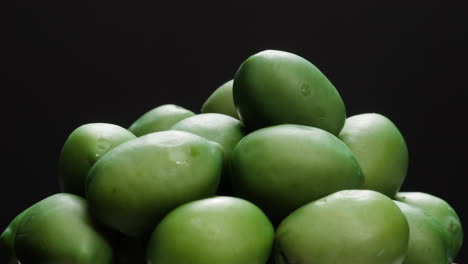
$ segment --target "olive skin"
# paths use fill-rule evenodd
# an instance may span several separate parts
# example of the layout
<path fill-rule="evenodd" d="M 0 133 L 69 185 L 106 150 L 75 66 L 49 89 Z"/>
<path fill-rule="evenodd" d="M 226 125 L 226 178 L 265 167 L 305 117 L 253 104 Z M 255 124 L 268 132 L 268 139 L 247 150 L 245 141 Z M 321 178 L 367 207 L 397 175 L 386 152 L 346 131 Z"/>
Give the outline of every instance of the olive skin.
<path fill-rule="evenodd" d="M 61 191 L 78 195 L 84 197 L 85 193 L 84 188 L 87 173 L 94 163 L 102 156 L 110 150 L 120 144 L 129 140 L 136 138 L 133 134 L 126 129 L 117 125 L 105 123 L 89 123 L 81 126 L 75 129 L 68 137 L 61 150 L 59 161 L 59 182 Z"/>
<path fill-rule="evenodd" d="M 14 218 L 0 236 L 0 247 L 5 254 L 10 263 L 17 263 L 17 259 L 16 254 L 14 248 L 14 242 L 18 226 L 29 208 L 23 211 Z"/>
<path fill-rule="evenodd" d="M 239 120 L 227 115 L 214 113 L 207 113 L 205 114 L 199 114 L 180 121 L 173 126 L 170 130 L 176 130 L 189 132 L 200 136 L 212 141 L 219 143 L 224 148 L 224 156 L 223 169 L 220 186 L 217 194 L 231 194 L 229 168 L 232 152 L 237 143 L 244 137 L 246 133 L 243 125 Z"/>
<path fill-rule="evenodd" d="M 254 130 L 269 126 L 281 124 L 295 124 L 319 127 L 337 136 L 343 126 L 346 116 L 345 106 L 336 88 L 318 68 L 304 58 L 291 53 L 275 50 L 265 50 L 249 57 L 240 66 L 235 74 L 233 86 L 233 97 L 239 117 L 249 130 Z"/>
<path fill-rule="evenodd" d="M 307 203 L 337 191 L 347 189 L 356 189 L 361 187 L 364 179 L 361 168 L 350 149 L 335 136 L 321 129 L 298 125 L 278 125 L 254 131 L 243 138 L 236 146 L 232 154 L 231 167 L 233 190 L 236 195 L 251 201 L 260 207 L 270 218 L 276 224 L 294 210 Z"/>
<path fill-rule="evenodd" d="M 274 228 L 264 213 L 255 205 L 245 200 L 233 197 L 221 196 L 196 201 L 185 204 L 173 210 L 161 221 L 152 234 L 147 249 L 147 263 L 167 264 L 180 263 L 203 264 L 209 263 L 226 264 L 265 264 L 270 254 L 274 236 Z"/>
<path fill-rule="evenodd" d="M 277 229 L 275 238 L 274 253 L 275 264 L 299 263 L 304 264 L 347 264 L 351 263 L 368 264 L 401 264 L 408 249 L 409 229 L 407 221 L 404 215 L 391 199 L 380 193 L 370 190 L 343 190 L 307 204 L 299 208 L 283 220 Z"/>
<path fill-rule="evenodd" d="M 386 117 L 376 113 L 366 113 L 348 117 L 342 130 L 338 137 L 352 150 L 360 164 L 365 176 L 363 188 L 377 191 L 393 198 L 400 188 L 406 177 L 408 165 L 408 150 L 404 139 L 400 132 L 393 122 Z"/>
<path fill-rule="evenodd" d="M 421 192 L 400 192 L 395 196 L 395 200 L 421 208 L 441 223 L 445 231 L 444 233 L 447 241 L 451 258 L 455 259 L 463 243 L 463 230 L 461 222 L 455 210 L 447 202 L 440 198 L 430 194 Z"/>
<path fill-rule="evenodd" d="M 410 236 L 407 255 L 406 255 L 403 264 L 448 264 L 452 262 L 445 238 L 444 233 L 444 228 L 440 222 L 423 210 L 415 206 L 404 203 L 398 201 L 394 201 L 405 215 L 409 224 Z"/>
<path fill-rule="evenodd" d="M 201 109 L 201 113 L 215 113 L 224 114 L 230 116 L 234 118 L 239 119 L 236 108 L 234 102 L 232 89 L 233 85 L 233 79 L 225 83 L 216 89 L 206 100 L 203 104 Z"/>
<path fill-rule="evenodd" d="M 124 234 L 134 237 L 141 237 L 149 234 L 160 219 L 170 210 L 183 203 L 213 195 L 218 187 L 222 167 L 223 149 L 219 144 L 190 133 L 181 131 L 164 131 L 149 134 L 127 142 L 113 149 L 95 163 L 88 174 L 86 187 L 87 197 L 92 213 L 104 224 Z"/>
<path fill-rule="evenodd" d="M 169 130 L 171 126 L 180 121 L 188 117 L 195 115 L 195 113 L 180 106 L 172 104 L 166 104 L 157 107 L 147 112 L 141 116 L 135 121 L 131 125 L 131 126 L 127 129 L 138 137 L 151 133 Z"/>
<path fill-rule="evenodd" d="M 172 126 L 170 130 L 186 131 L 197 135 L 220 144 L 224 149 L 224 156 L 225 160 L 230 160 L 232 152 L 237 143 L 245 136 L 244 125 L 239 120 L 227 115 L 215 113 L 207 113 L 205 114 L 198 114 L 180 121 L 173 126 Z"/>
<path fill-rule="evenodd" d="M 62 263 L 73 264 L 112 264 L 113 252 L 112 247 L 99 226 L 88 210 L 87 202 L 82 197 L 71 194 L 63 193 L 59 193 L 48 197 L 33 205 L 26 213 L 23 217 L 17 229 L 14 245 L 16 254 L 19 261 L 23 264 L 58 264 Z"/>

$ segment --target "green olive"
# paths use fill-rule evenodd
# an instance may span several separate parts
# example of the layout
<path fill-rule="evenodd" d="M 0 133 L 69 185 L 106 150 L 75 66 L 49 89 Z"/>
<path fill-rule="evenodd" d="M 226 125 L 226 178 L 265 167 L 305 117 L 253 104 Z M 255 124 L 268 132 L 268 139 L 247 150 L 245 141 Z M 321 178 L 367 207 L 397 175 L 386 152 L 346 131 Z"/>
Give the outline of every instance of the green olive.
<path fill-rule="evenodd" d="M 23 211 L 14 218 L 0 236 L 0 246 L 3 252 L 5 252 L 6 256 L 10 261 L 12 263 L 16 263 L 17 259 L 16 254 L 14 248 L 14 242 L 18 226 L 29 208 Z"/>
<path fill-rule="evenodd" d="M 230 194 L 230 184 L 229 165 L 231 158 L 232 152 L 237 143 L 245 136 L 244 126 L 239 120 L 227 115 L 214 113 L 208 113 L 191 116 L 175 124 L 171 129 L 172 130 L 186 131 L 200 136 L 212 141 L 219 143 L 224 149 L 223 174 L 222 172 L 221 182 L 218 193 L 226 194 Z"/>
<path fill-rule="evenodd" d="M 369 190 L 343 190 L 309 203 L 296 210 L 283 220 L 277 229 L 274 248 L 274 258 L 276 264 L 288 264 L 292 263 L 311 264 L 321 263 L 348 264 L 393 264 L 402 263 L 408 248 L 409 232 L 408 224 L 404 215 L 391 199 L 380 193 Z"/>
<path fill-rule="evenodd" d="M 234 104 L 233 96 L 232 91 L 233 83 L 233 79 L 225 83 L 219 87 L 207 98 L 202 107 L 201 110 L 202 113 L 218 113 L 227 115 L 237 119 L 239 119 L 236 108 Z"/>
<path fill-rule="evenodd" d="M 138 118 L 128 129 L 131 132 L 137 136 L 137 137 L 145 135 L 150 133 L 164 131 L 168 130 L 172 126 L 176 123 L 186 118 L 194 115 L 193 112 L 182 107 L 172 104 L 166 104 L 157 107 L 147 112 Z"/>
<path fill-rule="evenodd" d="M 231 168 L 233 188 L 235 194 L 248 200 L 252 201 L 265 211 L 275 224 L 280 221 L 292 211 L 305 204 L 339 190 L 360 188 L 364 179 L 361 169 L 351 150 L 335 136 L 321 129 L 298 125 L 278 125 L 261 129 L 253 132 L 244 137 L 236 146 L 232 155 Z"/>
<path fill-rule="evenodd" d="M 393 198 L 400 188 L 403 183 L 407 173 L 408 163 L 408 150 L 404 139 L 397 127 L 389 119 L 382 115 L 374 113 L 368 113 L 348 117 L 344 126 L 338 137 L 352 150 L 360 164 L 365 176 L 363 188 L 378 191 L 392 198 Z"/>
<path fill-rule="evenodd" d="M 86 189 L 89 203 L 93 214 L 104 224 L 129 236 L 141 237 L 149 234 L 165 214 L 180 204 L 213 195 L 218 187 L 222 167 L 223 149 L 219 144 L 190 133 L 181 131 L 163 131 L 149 134 L 127 142 L 113 149 L 95 163 L 88 175 Z"/>
<path fill-rule="evenodd" d="M 273 226 L 264 213 L 255 205 L 245 200 L 233 197 L 222 196 L 195 201 L 182 205 L 169 213 L 154 230 L 147 248 L 147 263 L 168 264 L 180 263 L 203 264 L 213 263 L 220 264 L 265 264 L 270 254 L 274 236 Z"/>
<path fill-rule="evenodd" d="M 402 264 L 426 264 L 430 263 L 439 264 L 447 264 L 452 262 L 448 248 L 447 242 L 444 235 L 445 230 L 441 223 L 425 211 L 415 206 L 397 201 L 395 202 L 407 218 L 410 233 L 409 240 L 408 251 Z"/>
<path fill-rule="evenodd" d="M 59 162 L 59 181 L 61 191 L 78 195 L 84 196 L 84 186 L 87 174 L 92 165 L 102 156 L 110 150 L 120 144 L 129 140 L 136 138 L 133 134 L 126 129 L 117 125 L 104 123 L 89 123 L 81 126 L 75 129 L 68 137 L 61 151 Z"/>
<path fill-rule="evenodd" d="M 223 114 L 211 113 L 204 114 L 198 114 L 180 121 L 170 128 L 172 130 L 176 130 L 189 132 L 218 143 L 224 148 L 224 158 L 228 161 L 231 157 L 232 151 L 236 145 L 245 135 L 243 124 L 238 120 L 232 117 Z"/>
<path fill-rule="evenodd" d="M 48 197 L 38 202 L 28 209 L 17 229 L 14 244 L 16 254 L 21 264 L 40 264 L 63 263 L 96 264 L 112 264 L 113 250 L 102 230 L 90 214 L 86 200 L 76 195 L 64 193 L 60 193 Z"/>
<path fill-rule="evenodd" d="M 266 50 L 251 56 L 242 63 L 235 75 L 233 87 L 233 95 L 238 114 L 248 129 L 253 130 L 268 126 L 280 124 L 293 124 L 306 125 L 321 128 L 335 135 L 339 133 L 343 126 L 346 117 L 345 106 L 338 92 L 333 85 L 319 69 L 307 60 L 297 55 L 283 51 L 271 50 Z"/>
<path fill-rule="evenodd" d="M 461 222 L 456 212 L 447 202 L 440 198 L 433 195 L 421 192 L 400 192 L 396 195 L 395 199 L 401 202 L 415 206 L 422 209 L 431 215 L 441 223 L 445 231 L 444 233 L 449 246 L 450 258 L 455 259 L 463 243 L 463 231 Z"/>

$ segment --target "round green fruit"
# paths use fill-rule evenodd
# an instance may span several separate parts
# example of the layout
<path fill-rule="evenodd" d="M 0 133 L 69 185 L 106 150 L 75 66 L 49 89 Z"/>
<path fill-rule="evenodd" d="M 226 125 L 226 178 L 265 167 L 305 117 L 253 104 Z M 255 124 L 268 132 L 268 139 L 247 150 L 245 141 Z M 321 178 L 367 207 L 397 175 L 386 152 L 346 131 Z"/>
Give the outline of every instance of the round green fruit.
<path fill-rule="evenodd" d="M 186 118 L 194 115 L 193 112 L 182 107 L 172 104 L 165 104 L 157 107 L 147 112 L 137 119 L 128 129 L 131 132 L 137 136 L 137 137 L 145 135 L 150 133 L 164 131 L 168 130 L 172 126 L 176 123 Z"/>
<path fill-rule="evenodd" d="M 17 259 L 16 254 L 14 248 L 14 242 L 18 226 L 29 208 L 28 208 L 16 216 L 10 223 L 0 236 L 0 247 L 5 254 L 7 258 L 10 262 L 8 263 L 17 263 Z"/>
<path fill-rule="evenodd" d="M 211 113 L 204 114 L 198 114 L 180 121 L 170 128 L 171 130 L 186 131 L 197 135 L 220 144 L 224 149 L 224 157 L 226 161 L 230 160 L 232 152 L 237 143 L 245 136 L 244 126 L 240 121 L 232 117 L 223 114 Z"/>
<path fill-rule="evenodd" d="M 23 264 L 75 263 L 84 264 L 112 264 L 113 251 L 109 242 L 95 220 L 90 214 L 86 200 L 78 196 L 71 194 L 62 193 L 53 195 L 40 201 L 28 209 L 17 229 L 14 244 L 16 254 L 19 261 Z"/>
<path fill-rule="evenodd" d="M 361 187 L 364 179 L 361 169 L 351 150 L 335 136 L 321 129 L 298 125 L 277 125 L 255 131 L 244 137 L 237 145 L 232 153 L 231 169 L 233 189 L 235 194 L 253 202 L 265 211 L 275 224 L 297 208 L 307 203 L 337 191 L 347 189 L 355 189 Z"/>
<path fill-rule="evenodd" d="M 393 198 L 400 188 L 403 183 L 406 176 L 408 165 L 408 150 L 404 139 L 397 127 L 387 118 L 382 115 L 374 113 L 368 113 L 348 117 L 344 126 L 338 137 L 352 150 L 360 164 L 365 177 L 363 188 L 377 191 L 387 195 L 388 197 Z"/>
<path fill-rule="evenodd" d="M 160 219 L 168 212 L 183 203 L 213 195 L 218 187 L 222 167 L 223 149 L 219 144 L 190 133 L 181 131 L 165 131 L 146 135 L 125 143 L 111 150 L 92 167 L 87 177 L 87 197 L 93 214 L 103 223 L 129 236 L 139 237 L 149 234 Z"/>
<path fill-rule="evenodd" d="M 292 213 L 281 222 L 276 232 L 274 250 L 275 264 L 288 264 L 292 263 L 311 264 L 347 264 L 351 263 L 368 264 L 401 264 L 408 248 L 409 232 L 408 224 L 404 215 L 391 199 L 380 193 L 369 190 L 344 190 L 332 194 L 303 206 Z"/>
<path fill-rule="evenodd" d="M 274 50 L 266 50 L 251 56 L 242 63 L 235 75 L 233 87 L 233 95 L 238 114 L 248 129 L 254 130 L 268 126 L 280 124 L 293 124 L 306 125 L 321 128 L 335 135 L 339 133 L 343 126 L 346 117 L 345 106 L 338 92 L 333 85 L 321 71 L 306 59 L 291 53 Z"/>
<path fill-rule="evenodd" d="M 453 263 L 447 247 L 447 243 L 444 232 L 445 232 L 444 228 L 441 223 L 436 220 L 436 219 L 426 212 L 418 207 L 397 201 L 395 202 L 406 217 L 409 224 L 410 236 L 407 255 L 406 255 L 403 264 L 426 264 L 430 263 L 439 264 L 444 264 Z"/>
<path fill-rule="evenodd" d="M 400 192 L 396 195 L 395 199 L 401 202 L 415 206 L 422 209 L 431 215 L 442 224 L 444 228 L 447 242 L 448 242 L 450 255 L 452 259 L 455 259 L 463 243 L 463 230 L 461 222 L 456 212 L 447 202 L 440 198 L 433 195 L 421 192 Z"/>
<path fill-rule="evenodd" d="M 230 80 L 219 87 L 207 98 L 202 107 L 201 110 L 202 113 L 218 113 L 227 115 L 237 119 L 239 119 L 236 108 L 234 104 L 232 89 L 233 85 L 233 80 Z"/>
<path fill-rule="evenodd" d="M 185 119 L 175 124 L 171 129 L 172 130 L 186 131 L 200 136 L 212 141 L 219 143 L 224 148 L 224 156 L 223 169 L 220 186 L 218 192 L 224 194 L 230 194 L 231 184 L 230 185 L 229 165 L 231 158 L 232 152 L 237 143 L 245 136 L 244 126 L 239 120 L 227 115 L 214 113 L 207 113 L 193 116 Z"/>
<path fill-rule="evenodd" d="M 97 160 L 110 150 L 120 144 L 129 140 L 136 138 L 133 134 L 126 129 L 114 124 L 100 123 L 89 123 L 81 126 L 75 129 L 68 137 L 61 151 L 59 162 L 59 181 L 61 191 L 78 195 L 84 196 L 84 185 L 88 171 Z"/>
<path fill-rule="evenodd" d="M 270 254 L 274 236 L 273 226 L 264 213 L 255 205 L 242 199 L 224 196 L 195 201 L 182 205 L 169 213 L 154 230 L 147 248 L 147 263 L 167 264 L 180 263 L 203 264 L 211 263 L 224 264 L 265 264 Z"/>

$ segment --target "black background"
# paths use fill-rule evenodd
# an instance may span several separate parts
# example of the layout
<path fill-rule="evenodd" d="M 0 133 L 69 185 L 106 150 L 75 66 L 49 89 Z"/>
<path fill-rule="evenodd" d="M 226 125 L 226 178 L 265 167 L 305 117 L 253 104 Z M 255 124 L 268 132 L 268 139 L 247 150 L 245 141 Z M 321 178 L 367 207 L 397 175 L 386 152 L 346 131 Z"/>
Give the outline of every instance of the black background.
<path fill-rule="evenodd" d="M 264 49 L 278 49 L 295 53 L 308 59 L 324 72 L 340 92 L 347 108 L 348 116 L 366 112 L 376 112 L 386 115 L 399 127 L 406 140 L 410 155 L 409 171 L 402 190 L 427 192 L 443 198 L 453 206 L 467 227 L 468 211 L 464 205 L 466 168 L 468 161 L 465 125 L 467 93 L 466 73 L 467 67 L 465 52 L 468 35 L 466 9 L 446 1 L 427 1 L 420 3 L 413 1 L 326 1 L 302 3 L 270 4 L 256 7 L 242 4 L 191 6 L 179 4 L 169 7 L 149 1 L 133 1 L 124 5 L 97 1 L 82 2 L 20 1 L 16 0 L 3 9 L 2 21 L 6 21 L 2 41 L 7 46 L 2 49 L 1 107 L 2 121 L 0 201 L 1 208 L 0 229 L 4 229 L 10 220 L 24 208 L 58 191 L 57 168 L 60 150 L 69 133 L 82 124 L 94 122 L 107 122 L 127 127 L 143 113 L 161 104 L 174 103 L 198 112 L 203 102 L 215 88 L 232 78 L 239 64 L 249 56 Z M 467 260 L 462 248 L 457 261 Z"/>

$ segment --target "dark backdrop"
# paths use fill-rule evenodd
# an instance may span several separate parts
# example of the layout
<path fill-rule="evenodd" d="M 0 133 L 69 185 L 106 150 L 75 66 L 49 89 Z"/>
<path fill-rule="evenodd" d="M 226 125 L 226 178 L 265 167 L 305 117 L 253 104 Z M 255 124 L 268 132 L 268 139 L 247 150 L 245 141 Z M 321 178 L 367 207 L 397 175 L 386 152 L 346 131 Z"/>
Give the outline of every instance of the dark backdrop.
<path fill-rule="evenodd" d="M 467 23 L 465 9 L 444 1 L 392 1 L 388 4 L 377 1 L 311 1 L 307 4 L 272 4 L 256 7 L 237 4 L 210 6 L 184 6 L 164 7 L 149 1 L 133 1 L 124 5 L 94 1 L 82 1 L 76 4 L 46 1 L 16 1 L 3 9 L 6 28 L 1 39 L 8 46 L 1 49 L 1 63 L 6 68 L 2 71 L 1 88 L 2 140 L 1 144 L 2 160 L 0 202 L 1 208 L 0 229 L 4 229 L 9 221 L 24 208 L 51 194 L 58 192 L 57 166 L 60 150 L 70 131 L 83 124 L 93 122 L 107 122 L 127 127 L 141 114 L 161 104 L 174 103 L 198 112 L 203 102 L 214 89 L 232 77 L 240 63 L 250 55 L 265 49 L 278 49 L 292 52 L 307 58 L 326 74 L 342 95 L 349 115 L 370 112 L 381 113 L 393 120 L 406 139 L 410 154 L 409 171 L 402 190 L 427 192 L 443 198 L 455 208 L 466 227 L 468 211 L 464 205 L 466 168 L 468 161 L 465 126 L 467 93 L 466 72 Z M 468 260 L 461 251 L 458 261 Z"/>

